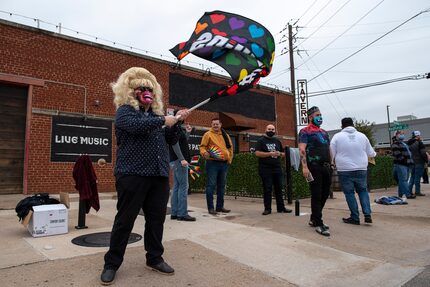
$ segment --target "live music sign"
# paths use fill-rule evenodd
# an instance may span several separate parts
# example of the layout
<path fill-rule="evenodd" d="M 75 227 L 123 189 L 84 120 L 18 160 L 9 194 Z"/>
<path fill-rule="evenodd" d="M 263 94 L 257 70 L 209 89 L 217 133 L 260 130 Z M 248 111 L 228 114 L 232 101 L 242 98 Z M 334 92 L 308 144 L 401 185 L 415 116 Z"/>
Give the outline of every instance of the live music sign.
<path fill-rule="evenodd" d="M 303 126 L 308 124 L 307 109 L 308 111 L 308 97 L 307 84 L 307 80 L 297 80 L 298 94 L 299 123 L 299 125 Z"/>
<path fill-rule="evenodd" d="M 88 154 L 94 163 L 101 158 L 105 159 L 109 164 L 112 160 L 112 121 L 108 120 L 94 119 L 87 119 L 79 117 L 53 116 L 52 121 L 51 146 L 51 162 L 75 162 L 81 154 Z"/>

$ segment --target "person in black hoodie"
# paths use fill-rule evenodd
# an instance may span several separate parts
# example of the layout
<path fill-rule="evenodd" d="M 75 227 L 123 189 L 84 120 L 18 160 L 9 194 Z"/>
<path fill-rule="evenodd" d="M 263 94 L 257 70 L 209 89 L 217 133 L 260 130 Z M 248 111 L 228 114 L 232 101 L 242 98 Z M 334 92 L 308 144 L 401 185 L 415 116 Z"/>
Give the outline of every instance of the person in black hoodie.
<path fill-rule="evenodd" d="M 415 184 L 415 196 L 422 196 L 426 195 L 421 192 L 420 184 L 420 180 L 424 170 L 424 166 L 427 161 L 427 156 L 423 142 L 421 140 L 421 135 L 420 131 L 413 131 L 411 139 L 409 139 L 407 143 L 411 152 L 413 161 L 414 163 L 411 169 L 411 176 L 409 182 L 409 193 L 413 195 L 413 187 Z"/>
<path fill-rule="evenodd" d="M 393 168 L 393 175 L 395 180 L 398 184 L 398 196 L 401 197 L 404 195 L 408 198 L 415 198 L 415 196 L 410 193 L 408 186 L 409 171 L 413 163 L 412 155 L 408 145 L 404 141 L 405 136 L 403 131 L 397 131 L 393 138 L 393 142 L 391 146 L 392 150 L 393 160 L 394 165 Z"/>
<path fill-rule="evenodd" d="M 188 141 L 189 135 L 193 128 L 189 124 L 184 128 L 182 127 L 183 121 L 179 122 L 180 129 L 179 139 L 176 144 L 169 146 L 170 156 L 170 167 L 173 173 L 173 185 L 171 197 L 171 218 L 172 220 L 176 219 L 180 221 L 196 221 L 196 218 L 189 215 L 187 209 L 187 199 L 189 183 L 188 180 L 188 170 L 191 157 L 189 150 Z"/>

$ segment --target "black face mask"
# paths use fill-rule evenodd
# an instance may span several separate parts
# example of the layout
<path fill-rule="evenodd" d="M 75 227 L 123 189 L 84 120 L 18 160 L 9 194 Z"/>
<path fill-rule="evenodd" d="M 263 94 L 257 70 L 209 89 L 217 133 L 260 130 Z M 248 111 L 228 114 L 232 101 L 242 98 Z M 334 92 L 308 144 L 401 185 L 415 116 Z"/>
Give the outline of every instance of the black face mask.
<path fill-rule="evenodd" d="M 275 134 L 275 132 L 271 131 L 267 131 L 266 134 L 268 137 L 273 137 Z"/>

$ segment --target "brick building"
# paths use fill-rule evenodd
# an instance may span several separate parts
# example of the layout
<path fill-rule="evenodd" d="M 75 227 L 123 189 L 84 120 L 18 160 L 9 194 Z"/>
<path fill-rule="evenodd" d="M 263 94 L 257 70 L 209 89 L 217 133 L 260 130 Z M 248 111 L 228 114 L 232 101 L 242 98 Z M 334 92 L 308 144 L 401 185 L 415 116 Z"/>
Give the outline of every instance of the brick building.
<path fill-rule="evenodd" d="M 197 69 L 175 65 L 170 62 L 107 46 L 11 22 L 0 20 L 0 193 L 71 192 L 75 192 L 72 174 L 74 163 L 80 154 L 89 154 L 95 163 L 100 157 L 106 159 L 107 163 L 103 168 L 94 163 L 100 192 L 114 191 L 113 169 L 115 156 L 115 142 L 113 122 L 115 111 L 112 92 L 109 85 L 124 71 L 133 66 L 145 67 L 155 75 L 163 88 L 165 108 L 169 109 L 189 107 L 208 97 L 221 86 L 227 84 L 228 78 L 211 75 Z M 196 152 L 201 135 L 208 129 L 212 118 L 220 117 L 226 130 L 232 137 L 236 152 L 246 152 L 254 145 L 257 138 L 262 135 L 267 124 L 276 123 L 279 137 L 285 145 L 293 146 L 295 118 L 293 96 L 287 93 L 262 86 L 233 97 L 220 99 L 204 106 L 193 112 L 187 120 L 196 128 L 191 141 L 192 150 Z"/>

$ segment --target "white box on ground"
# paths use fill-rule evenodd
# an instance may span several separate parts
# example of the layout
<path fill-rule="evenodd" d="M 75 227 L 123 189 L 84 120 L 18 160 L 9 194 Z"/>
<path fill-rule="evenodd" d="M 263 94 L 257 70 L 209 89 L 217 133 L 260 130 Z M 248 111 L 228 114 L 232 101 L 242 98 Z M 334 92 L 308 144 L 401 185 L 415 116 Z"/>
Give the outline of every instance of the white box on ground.
<path fill-rule="evenodd" d="M 45 205 L 33 206 L 33 212 L 32 217 L 28 225 L 28 229 L 30 233 L 33 237 L 39 237 L 60 234 L 68 233 L 68 210 L 64 204 L 54 204 L 50 205 Z"/>

